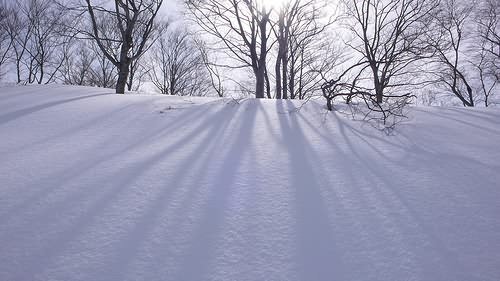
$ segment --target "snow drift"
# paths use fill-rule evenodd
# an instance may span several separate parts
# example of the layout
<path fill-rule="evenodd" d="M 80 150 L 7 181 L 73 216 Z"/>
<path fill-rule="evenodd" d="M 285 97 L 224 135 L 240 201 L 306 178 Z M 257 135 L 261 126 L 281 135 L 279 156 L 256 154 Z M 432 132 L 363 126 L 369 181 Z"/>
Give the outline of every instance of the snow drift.
<path fill-rule="evenodd" d="M 409 122 L 399 125 L 394 136 L 388 136 L 373 128 L 335 113 L 325 113 L 322 103 L 311 102 L 294 111 L 299 104 L 287 101 L 245 100 L 239 102 L 216 99 L 112 94 L 112 90 L 63 86 L 0 87 L 0 280 L 389 280 L 500 280 L 500 110 L 450 108 L 412 108 Z"/>

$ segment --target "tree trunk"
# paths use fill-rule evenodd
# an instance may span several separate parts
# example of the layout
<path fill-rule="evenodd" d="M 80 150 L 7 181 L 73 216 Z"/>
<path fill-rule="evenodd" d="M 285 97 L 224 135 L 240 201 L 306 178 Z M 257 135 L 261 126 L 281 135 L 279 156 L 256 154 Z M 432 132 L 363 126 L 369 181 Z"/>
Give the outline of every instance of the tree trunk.
<path fill-rule="evenodd" d="M 376 82 L 375 85 L 376 97 L 376 101 L 378 104 L 382 104 L 383 102 L 383 92 L 381 84 L 378 82 Z"/>
<path fill-rule="evenodd" d="M 383 102 L 383 86 L 379 75 L 377 66 L 373 63 L 371 63 L 371 67 L 373 74 L 373 79 L 375 91 L 376 98 L 376 102 L 379 104 L 382 104 Z"/>
<path fill-rule="evenodd" d="M 120 60 L 118 64 L 118 70 L 119 70 L 116 88 L 116 94 L 125 94 L 125 89 L 127 85 L 129 72 L 130 72 L 130 67 L 132 60 L 128 56 L 129 51 L 132 45 L 132 39 L 131 34 L 127 34 L 123 43 L 121 47 L 120 54 Z"/>
<path fill-rule="evenodd" d="M 327 98 L 327 108 L 329 111 L 333 111 L 333 107 L 332 100 L 331 98 Z"/>
<path fill-rule="evenodd" d="M 276 59 L 275 67 L 276 83 L 276 99 L 282 99 L 282 89 L 284 92 L 284 85 L 282 88 L 282 81 L 285 78 L 281 76 L 281 71 L 283 56 L 283 51 L 286 46 L 285 47 L 286 42 L 284 42 L 284 19 L 285 15 L 283 9 L 280 12 L 279 16 L 278 29 L 279 29 L 277 37 L 278 47 L 278 53 Z"/>
<path fill-rule="evenodd" d="M 255 71 L 256 81 L 256 98 L 265 98 L 265 69 L 264 67 L 260 67 Z"/>
<path fill-rule="evenodd" d="M 303 67 L 301 64 L 300 69 L 299 79 L 298 94 L 298 99 L 300 100 L 304 99 L 303 86 Z"/>
<path fill-rule="evenodd" d="M 176 78 L 174 74 L 170 74 L 173 76 L 170 78 L 169 87 L 169 91 L 170 95 L 176 95 L 177 93 L 176 86 L 177 88 Z"/>
<path fill-rule="evenodd" d="M 473 95 L 473 91 L 469 84 L 468 85 L 467 81 L 463 81 L 466 83 L 466 87 L 469 97 L 469 105 L 470 107 L 474 107 L 475 106 L 474 101 Z"/>
<path fill-rule="evenodd" d="M 304 86 L 303 85 L 303 80 L 304 72 L 303 74 L 304 64 L 304 48 L 301 48 L 300 59 L 301 60 L 300 63 L 299 82 L 298 95 L 300 100 L 304 99 L 304 95 L 303 90 Z"/>
<path fill-rule="evenodd" d="M 124 94 L 127 82 L 127 80 L 129 72 L 129 63 L 125 62 L 121 62 L 120 64 L 119 71 L 116 88 L 116 93 L 119 94 Z"/>
<path fill-rule="evenodd" d="M 265 75 L 266 89 L 267 98 L 270 99 L 272 98 L 271 95 L 270 82 L 268 73 L 267 68 L 265 71 Z"/>
<path fill-rule="evenodd" d="M 473 99 L 469 100 L 465 99 L 462 95 L 457 89 L 455 86 L 451 86 L 451 89 L 454 94 L 460 99 L 465 107 L 474 107 L 474 103 Z M 469 94 L 471 94 L 470 92 Z"/>
<path fill-rule="evenodd" d="M 16 59 L 16 70 L 17 80 L 17 84 L 20 84 L 21 82 L 21 70 L 20 59 Z"/>
<path fill-rule="evenodd" d="M 276 99 L 281 99 L 282 97 L 281 71 L 281 54 L 278 54 L 276 61 L 275 69 L 276 81 Z"/>
<path fill-rule="evenodd" d="M 288 87 L 288 72 L 287 74 L 288 66 L 288 60 L 287 56 L 288 56 L 287 52 L 285 51 L 282 58 L 282 77 L 283 83 L 282 85 L 283 89 L 283 93 L 282 98 L 284 99 L 288 99 L 288 91 L 287 93 Z"/>
<path fill-rule="evenodd" d="M 260 56 L 258 60 L 257 66 L 254 70 L 256 78 L 256 98 L 265 98 L 265 85 L 266 67 L 267 45 L 267 26 L 269 19 L 269 15 L 266 10 L 265 6 L 263 6 L 262 11 L 263 18 L 259 21 L 260 41 Z"/>
<path fill-rule="evenodd" d="M 134 72 L 132 71 L 130 71 L 128 79 L 127 86 L 128 91 L 132 91 L 133 84 L 134 78 Z"/>
<path fill-rule="evenodd" d="M 38 84 L 42 84 L 43 79 L 45 74 L 44 67 L 44 61 L 43 63 L 44 58 L 42 56 L 41 61 L 39 64 L 39 67 L 40 77 L 38 81 Z"/>
<path fill-rule="evenodd" d="M 289 53 L 289 47 L 290 49 L 289 43 L 290 23 L 289 20 L 287 25 L 282 28 L 284 28 L 283 33 L 283 40 L 282 55 L 281 60 L 282 58 L 282 76 L 283 84 L 282 82 L 283 94 L 283 99 L 288 99 L 288 69 L 289 61 L 288 57 Z"/>
<path fill-rule="evenodd" d="M 295 88 L 295 81 L 296 75 L 294 54 L 291 57 L 290 74 L 290 78 L 288 87 L 289 87 L 290 98 L 293 99 L 297 98 L 296 97 Z"/>

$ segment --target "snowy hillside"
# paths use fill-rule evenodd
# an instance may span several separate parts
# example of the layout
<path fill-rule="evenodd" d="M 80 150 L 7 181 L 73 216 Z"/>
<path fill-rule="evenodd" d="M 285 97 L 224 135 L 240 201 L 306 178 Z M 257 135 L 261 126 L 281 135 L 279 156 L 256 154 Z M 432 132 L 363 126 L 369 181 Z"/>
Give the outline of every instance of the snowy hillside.
<path fill-rule="evenodd" d="M 114 95 L 112 90 L 63 86 L 0 87 L 0 280 L 108 280 L 295 280 L 310 281 L 333 280 L 464 280 L 500 280 L 500 109 L 413 108 L 409 121 L 399 126 L 394 136 L 388 136 L 371 127 L 334 113 L 324 114 L 322 101 L 308 103 L 298 111 L 293 110 L 298 104 L 286 101 L 250 100 L 241 101 L 137 95 Z"/>

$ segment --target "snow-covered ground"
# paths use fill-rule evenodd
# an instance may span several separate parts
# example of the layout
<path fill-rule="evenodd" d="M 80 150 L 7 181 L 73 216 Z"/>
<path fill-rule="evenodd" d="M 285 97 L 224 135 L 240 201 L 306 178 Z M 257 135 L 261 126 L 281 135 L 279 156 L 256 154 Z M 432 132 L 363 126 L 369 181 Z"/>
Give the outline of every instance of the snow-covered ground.
<path fill-rule="evenodd" d="M 231 100 L 112 94 L 112 90 L 63 86 L 0 87 L 0 280 L 93 280 L 297 280 L 310 281 L 333 280 L 464 280 L 500 280 L 500 109 L 413 108 L 409 121 L 399 126 L 394 136 L 388 136 L 378 130 L 335 113 L 325 114 L 321 102 L 310 102 L 298 111 L 292 110 L 298 105 L 287 101 L 245 100 L 238 103 Z"/>

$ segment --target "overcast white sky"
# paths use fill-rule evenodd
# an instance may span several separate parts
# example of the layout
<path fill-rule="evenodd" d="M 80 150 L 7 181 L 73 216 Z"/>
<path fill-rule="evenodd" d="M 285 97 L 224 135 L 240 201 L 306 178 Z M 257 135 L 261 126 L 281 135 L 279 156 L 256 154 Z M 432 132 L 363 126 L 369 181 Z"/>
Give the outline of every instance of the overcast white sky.
<path fill-rule="evenodd" d="M 170 17 L 174 17 L 178 16 L 182 8 L 182 0 L 164 0 L 163 5 L 162 3 L 161 11 L 162 15 L 164 15 Z"/>

